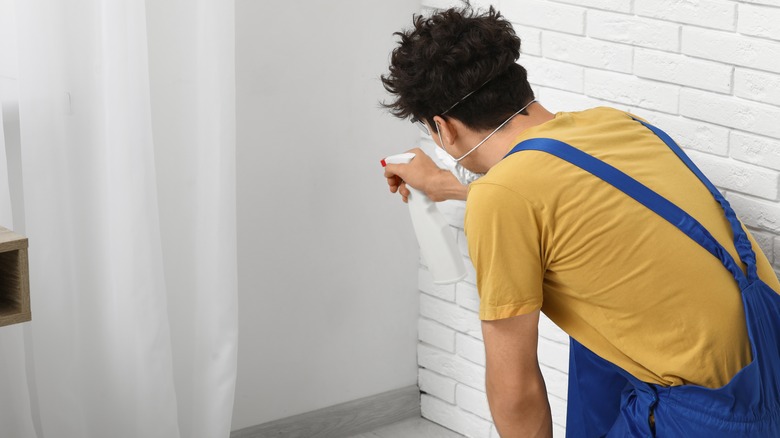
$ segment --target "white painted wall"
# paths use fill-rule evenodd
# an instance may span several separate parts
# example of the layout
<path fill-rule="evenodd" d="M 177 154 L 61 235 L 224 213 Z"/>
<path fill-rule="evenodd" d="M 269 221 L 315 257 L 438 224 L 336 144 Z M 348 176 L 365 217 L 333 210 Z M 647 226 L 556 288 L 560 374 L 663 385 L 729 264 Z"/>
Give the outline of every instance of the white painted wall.
<path fill-rule="evenodd" d="M 234 430 L 415 384 L 418 299 L 416 278 L 418 253 L 406 208 L 387 191 L 379 162 L 382 157 L 414 146 L 419 133 L 411 124 L 398 121 L 378 108 L 377 102 L 385 95 L 378 78 L 386 70 L 389 53 L 394 44 L 393 32 L 411 23 L 411 15 L 420 9 L 420 0 L 369 2 L 359 0 L 290 2 L 236 1 L 237 114 L 237 176 L 240 331 L 238 377 L 233 425 Z"/>
<path fill-rule="evenodd" d="M 16 46 L 17 42 L 16 33 L 15 9 L 13 0 L 0 0 L 0 77 L 12 78 L 16 78 L 18 70 L 17 63 L 17 51 Z"/>

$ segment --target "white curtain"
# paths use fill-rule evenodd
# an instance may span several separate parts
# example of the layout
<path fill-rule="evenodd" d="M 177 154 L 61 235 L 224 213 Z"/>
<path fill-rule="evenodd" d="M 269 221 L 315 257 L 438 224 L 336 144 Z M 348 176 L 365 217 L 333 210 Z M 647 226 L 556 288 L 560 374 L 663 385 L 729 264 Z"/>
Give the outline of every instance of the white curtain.
<path fill-rule="evenodd" d="M 29 437 L 34 436 L 30 403 L 30 396 L 27 385 L 26 360 L 26 352 L 24 342 L 25 330 L 30 328 L 19 325 L 0 328 L 0 429 L 0 437 Z M 0 226 L 13 229 L 14 225 L 11 207 L 10 182 L 8 175 L 8 162 L 6 153 L 5 124 L 17 123 L 16 120 L 7 120 L 8 104 L 3 108 L 4 102 L 0 102 Z M 4 98 L 8 90 L 3 90 L 0 96 Z M 3 426 L 9 425 L 7 429 Z"/>
<path fill-rule="evenodd" d="M 10 373 L 0 378 L 0 437 L 79 438 L 229 437 L 236 373 L 237 320 L 235 194 L 234 2 L 222 0 L 15 0 L 19 56 L 19 95 L 25 223 L 23 228 L 30 241 L 31 297 L 33 321 L 20 328 L 0 328 L 0 372 Z"/>

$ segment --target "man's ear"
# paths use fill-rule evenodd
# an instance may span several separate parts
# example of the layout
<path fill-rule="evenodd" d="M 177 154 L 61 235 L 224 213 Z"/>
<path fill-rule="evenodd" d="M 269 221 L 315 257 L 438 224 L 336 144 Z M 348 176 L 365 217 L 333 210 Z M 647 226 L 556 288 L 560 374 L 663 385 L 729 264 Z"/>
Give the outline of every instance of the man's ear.
<path fill-rule="evenodd" d="M 454 144 L 458 136 L 457 129 L 453 123 L 442 117 L 437 115 L 433 117 L 433 122 L 437 125 L 437 129 L 440 131 L 441 137 L 445 144 L 440 146 L 444 147 Z"/>

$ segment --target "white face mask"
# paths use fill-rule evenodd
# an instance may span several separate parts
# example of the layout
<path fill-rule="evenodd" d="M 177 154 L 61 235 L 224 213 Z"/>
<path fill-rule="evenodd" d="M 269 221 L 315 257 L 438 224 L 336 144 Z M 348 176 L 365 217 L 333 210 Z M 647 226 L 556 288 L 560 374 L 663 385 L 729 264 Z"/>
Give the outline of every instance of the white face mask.
<path fill-rule="evenodd" d="M 441 149 L 441 153 L 447 157 L 441 157 L 445 164 L 458 179 L 464 184 L 468 184 L 473 181 L 484 175 L 484 173 L 478 174 L 470 171 L 462 166 L 460 162 L 483 144 L 511 120 L 516 116 L 537 100 L 534 99 L 509 117 L 494 130 L 475 146 L 459 158 L 455 158 L 448 154 L 443 148 L 444 143 L 441 134 L 441 129 L 437 129 L 437 133 L 439 137 L 441 147 L 437 148 L 437 156 L 440 155 L 438 151 Z"/>
<path fill-rule="evenodd" d="M 440 147 L 436 147 L 435 150 L 436 154 L 439 159 L 451 173 L 453 173 L 462 184 L 467 185 L 481 177 L 484 176 L 484 173 L 475 173 L 465 168 L 443 149 Z"/>

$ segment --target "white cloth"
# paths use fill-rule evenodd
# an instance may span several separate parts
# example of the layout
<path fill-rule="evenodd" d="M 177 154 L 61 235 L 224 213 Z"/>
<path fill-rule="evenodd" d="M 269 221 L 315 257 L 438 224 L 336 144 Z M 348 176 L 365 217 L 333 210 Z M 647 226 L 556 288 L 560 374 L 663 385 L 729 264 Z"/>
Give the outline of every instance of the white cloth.
<path fill-rule="evenodd" d="M 11 342 L 0 341 L 0 358 L 24 351 L 25 365 L 11 364 L 9 380 L 0 380 L 0 413 L 17 412 L 11 419 L 0 415 L 0 435 L 12 429 L 14 438 L 160 438 L 229 436 L 235 385 L 237 332 L 235 236 L 235 154 L 233 2 L 214 0 L 172 1 L 118 0 L 16 0 L 19 56 L 19 99 L 22 141 L 25 232 L 30 240 L 32 322 L 25 325 L 23 339 L 9 331 Z"/>
<path fill-rule="evenodd" d="M 485 175 L 484 174 L 472 172 L 464 167 L 440 147 L 435 147 L 435 152 L 436 156 L 443 166 L 453 174 L 462 184 L 467 185 L 481 177 Z"/>

